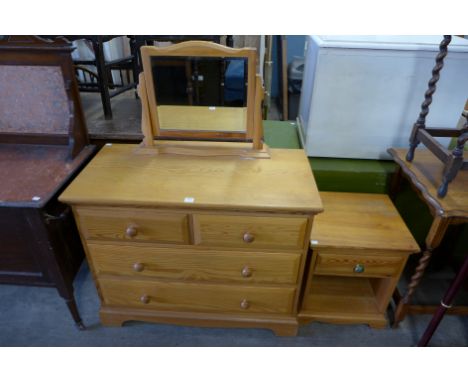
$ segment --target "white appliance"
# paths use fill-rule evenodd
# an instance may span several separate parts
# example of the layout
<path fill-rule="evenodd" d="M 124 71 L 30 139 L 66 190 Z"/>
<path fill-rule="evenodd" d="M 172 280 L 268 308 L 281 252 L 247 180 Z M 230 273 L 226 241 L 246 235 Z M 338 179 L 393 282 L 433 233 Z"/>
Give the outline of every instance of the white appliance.
<path fill-rule="evenodd" d="M 373 159 L 388 159 L 387 147 L 408 147 L 412 127 L 418 116 L 438 50 L 442 36 L 336 36 L 306 36 L 305 65 L 298 121 L 302 140 L 308 156 Z M 468 96 L 468 40 L 454 36 L 448 51 L 427 120 L 427 127 L 456 127 Z M 440 141 L 447 146 L 449 139 L 444 138 Z"/>

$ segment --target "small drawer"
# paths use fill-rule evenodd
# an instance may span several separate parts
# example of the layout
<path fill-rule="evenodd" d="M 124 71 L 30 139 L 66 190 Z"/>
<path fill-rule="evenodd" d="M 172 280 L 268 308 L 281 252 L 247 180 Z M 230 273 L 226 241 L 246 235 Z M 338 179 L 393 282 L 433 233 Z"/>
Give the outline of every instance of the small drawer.
<path fill-rule="evenodd" d="M 108 240 L 117 240 L 143 242 L 189 243 L 189 234 L 188 219 L 187 214 L 166 212 L 144 209 L 118 208 L 98 208 L 82 207 L 77 209 L 78 216 L 82 233 L 87 239 Z"/>
<path fill-rule="evenodd" d="M 356 255 L 338 254 L 322 253 L 318 252 L 316 260 L 314 273 L 321 275 L 335 275 L 352 276 L 375 277 L 390 277 L 398 274 L 406 257 L 392 256 L 381 256 L 366 255 L 360 256 Z"/>
<path fill-rule="evenodd" d="M 191 249 L 157 248 L 144 245 L 112 245 L 96 243 L 87 243 L 95 272 L 99 275 L 114 275 L 152 277 L 177 280 L 238 282 L 249 283 L 284 283 L 295 284 L 297 280 L 301 255 L 297 253 L 263 253 L 249 252 L 249 253 Z"/>
<path fill-rule="evenodd" d="M 117 278 L 98 278 L 104 304 L 111 306 L 121 306 L 147 309 L 181 311 L 210 311 L 248 313 L 263 313 L 268 314 L 283 313 L 291 313 L 296 288 L 270 287 L 234 286 L 219 284 L 203 284 L 133 280 L 123 279 Z"/>
<path fill-rule="evenodd" d="M 195 244 L 213 246 L 247 248 L 296 249 L 303 249 L 307 223 L 307 218 L 303 217 L 275 217 L 239 215 L 220 215 L 196 214 L 194 220 Z"/>

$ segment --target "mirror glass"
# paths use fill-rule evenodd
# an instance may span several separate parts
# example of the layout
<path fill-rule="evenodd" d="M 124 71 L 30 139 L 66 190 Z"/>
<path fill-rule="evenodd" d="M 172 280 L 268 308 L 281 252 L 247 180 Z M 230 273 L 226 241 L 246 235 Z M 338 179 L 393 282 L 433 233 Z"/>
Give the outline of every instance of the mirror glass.
<path fill-rule="evenodd" d="M 196 57 L 152 56 L 151 61 L 151 66 L 160 130 L 246 132 L 247 96 L 247 58 Z"/>

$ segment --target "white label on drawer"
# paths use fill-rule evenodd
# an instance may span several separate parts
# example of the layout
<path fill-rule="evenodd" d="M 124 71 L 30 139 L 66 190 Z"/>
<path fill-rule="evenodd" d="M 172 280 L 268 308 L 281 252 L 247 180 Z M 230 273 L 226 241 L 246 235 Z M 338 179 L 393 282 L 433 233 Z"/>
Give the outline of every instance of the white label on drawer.
<path fill-rule="evenodd" d="M 311 240 L 311 244 L 314 245 L 318 245 L 318 241 L 316 240 Z"/>
<path fill-rule="evenodd" d="M 211 111 L 215 111 L 216 109 L 216 107 L 214 106 L 210 106 L 208 109 Z"/>
<path fill-rule="evenodd" d="M 192 197 L 185 197 L 184 199 L 184 203 L 194 203 L 194 200 L 196 200 Z"/>
<path fill-rule="evenodd" d="M 41 200 L 41 197 L 39 196 L 33 196 L 32 199 L 32 201 L 37 201 Z"/>

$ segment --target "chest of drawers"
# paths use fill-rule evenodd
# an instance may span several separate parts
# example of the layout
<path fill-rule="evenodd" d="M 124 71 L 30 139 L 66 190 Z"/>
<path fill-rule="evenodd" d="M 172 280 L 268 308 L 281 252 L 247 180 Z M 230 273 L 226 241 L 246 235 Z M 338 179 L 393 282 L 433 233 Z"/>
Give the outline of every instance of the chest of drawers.
<path fill-rule="evenodd" d="M 80 233 L 97 286 L 101 301 L 100 318 L 104 325 L 119 325 L 129 320 L 216 327 L 257 327 L 273 329 L 278 335 L 295 335 L 298 326 L 297 315 L 299 295 L 314 215 L 322 211 L 321 202 L 308 161 L 302 150 L 271 150 L 271 159 L 247 159 L 234 156 L 220 157 L 192 157 L 184 155 L 152 155 L 139 153 L 135 145 L 115 145 L 103 149 L 61 196 L 60 200 L 72 205 Z"/>

